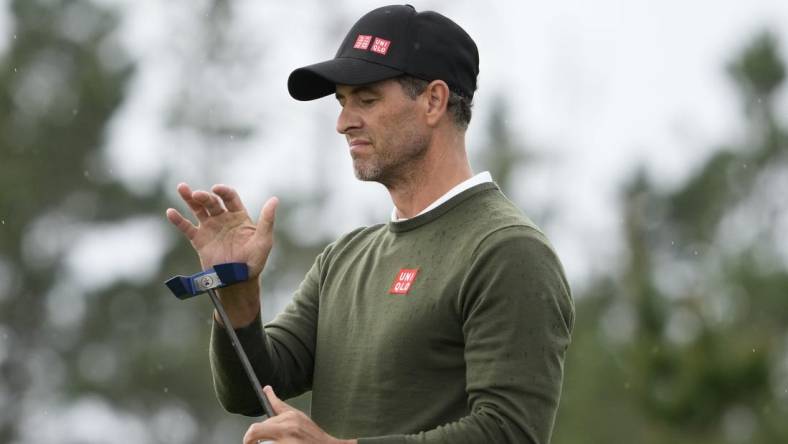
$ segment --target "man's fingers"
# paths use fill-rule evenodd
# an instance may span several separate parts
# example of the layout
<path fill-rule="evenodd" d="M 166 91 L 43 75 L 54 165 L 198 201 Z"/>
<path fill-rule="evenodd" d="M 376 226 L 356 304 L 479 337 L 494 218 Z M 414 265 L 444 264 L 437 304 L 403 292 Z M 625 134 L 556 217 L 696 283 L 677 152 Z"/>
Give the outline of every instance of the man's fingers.
<path fill-rule="evenodd" d="M 263 388 L 264 393 L 268 399 L 276 415 L 280 415 L 285 412 L 290 411 L 296 410 L 277 397 L 272 388 L 272 387 L 268 385 Z"/>
<path fill-rule="evenodd" d="M 182 216 L 178 211 L 172 208 L 168 208 L 166 212 L 166 216 L 168 220 L 190 240 L 192 240 L 197 232 L 197 228 L 187 219 Z"/>
<path fill-rule="evenodd" d="M 192 198 L 199 204 L 207 210 L 208 214 L 212 216 L 218 215 L 226 211 L 219 197 L 212 193 L 205 191 L 199 190 L 192 193 Z"/>
<path fill-rule="evenodd" d="M 204 207 L 200 204 L 194 200 L 192 191 L 188 184 L 184 183 L 180 183 L 177 187 L 177 191 L 182 199 L 188 206 L 197 219 L 201 222 L 208 217 L 208 213 Z"/>
<path fill-rule="evenodd" d="M 273 231 L 276 209 L 278 205 L 279 201 L 277 197 L 273 197 L 268 199 L 261 210 L 257 225 L 259 235 L 271 235 Z"/>
<path fill-rule="evenodd" d="M 255 444 L 260 440 L 275 439 L 282 438 L 288 429 L 282 427 L 288 420 L 281 414 L 290 411 L 297 411 L 278 398 L 271 387 L 267 385 L 263 389 L 264 394 L 267 398 L 277 416 L 270 417 L 263 421 L 251 425 L 247 431 L 243 439 L 244 444 Z"/>
<path fill-rule="evenodd" d="M 295 442 L 302 443 L 335 442 L 337 441 L 320 429 L 308 416 L 279 399 L 276 395 L 271 386 L 264 386 L 263 391 L 277 415 L 260 422 L 253 424 L 247 431 L 244 437 L 244 444 L 252 444 L 259 440 L 271 439 L 275 442 Z"/>
<path fill-rule="evenodd" d="M 263 426 L 263 423 L 255 423 L 250 426 L 245 434 L 243 438 L 243 444 L 258 444 L 260 440 L 269 438 L 269 436 L 266 436 L 266 427 Z"/>
<path fill-rule="evenodd" d="M 246 211 L 246 210 L 237 192 L 232 188 L 226 185 L 220 184 L 212 186 L 212 191 L 221 198 L 227 210 L 233 212 L 242 211 Z"/>

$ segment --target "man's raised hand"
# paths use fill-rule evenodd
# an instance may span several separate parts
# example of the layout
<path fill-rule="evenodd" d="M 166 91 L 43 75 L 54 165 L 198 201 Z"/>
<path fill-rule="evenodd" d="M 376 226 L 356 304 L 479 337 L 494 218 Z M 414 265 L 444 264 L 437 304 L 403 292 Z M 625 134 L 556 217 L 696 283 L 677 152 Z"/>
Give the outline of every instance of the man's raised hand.
<path fill-rule="evenodd" d="M 257 223 L 253 222 L 236 191 L 231 187 L 224 185 L 214 185 L 210 192 L 200 190 L 192 191 L 186 183 L 180 183 L 177 188 L 178 193 L 190 209 L 197 221 L 197 226 L 171 207 L 166 211 L 167 219 L 185 235 L 199 256 L 203 270 L 219 263 L 234 262 L 246 263 L 249 268 L 250 279 L 255 279 L 263 270 L 273 244 L 273 230 L 276 206 L 279 200 L 275 197 L 270 198 L 264 205 L 260 213 Z"/>
<path fill-rule="evenodd" d="M 214 185 L 210 192 L 199 190 L 193 192 L 187 184 L 182 183 L 177 186 L 177 191 L 197 220 L 197 226 L 173 208 L 166 209 L 167 219 L 184 234 L 198 254 L 203 269 L 207 269 L 221 263 L 238 262 L 247 264 L 249 272 L 249 281 L 221 289 L 219 293 L 233 327 L 238 328 L 248 325 L 255 319 L 260 311 L 260 301 L 258 277 L 264 268 L 273 244 L 273 228 L 278 198 L 272 197 L 262 207 L 257 224 L 252 221 L 235 190 L 225 185 Z M 214 316 L 221 325 L 221 321 L 214 313 Z"/>

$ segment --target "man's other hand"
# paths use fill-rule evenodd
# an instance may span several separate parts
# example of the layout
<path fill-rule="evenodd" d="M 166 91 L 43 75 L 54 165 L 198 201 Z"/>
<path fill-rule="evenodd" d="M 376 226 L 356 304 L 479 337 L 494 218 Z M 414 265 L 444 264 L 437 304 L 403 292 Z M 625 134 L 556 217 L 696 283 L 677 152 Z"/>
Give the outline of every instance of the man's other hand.
<path fill-rule="evenodd" d="M 304 413 L 290 406 L 278 398 L 270 386 L 266 386 L 263 390 L 270 402 L 276 415 L 261 422 L 252 424 L 247 431 L 243 439 L 243 444 L 254 444 L 265 441 L 272 441 L 278 444 L 304 444 L 308 443 L 325 444 L 355 444 L 356 440 L 340 440 L 329 435 L 319 427 Z"/>

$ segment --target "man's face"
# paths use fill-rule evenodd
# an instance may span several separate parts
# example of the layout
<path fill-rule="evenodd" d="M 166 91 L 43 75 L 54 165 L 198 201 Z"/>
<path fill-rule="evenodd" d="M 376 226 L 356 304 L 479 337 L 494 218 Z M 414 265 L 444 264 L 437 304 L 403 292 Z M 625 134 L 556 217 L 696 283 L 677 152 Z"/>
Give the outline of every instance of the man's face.
<path fill-rule="evenodd" d="M 429 144 L 429 129 L 421 118 L 419 98 L 413 99 L 406 95 L 397 80 L 386 80 L 376 83 L 360 86 L 336 85 L 336 97 L 342 107 L 337 123 L 337 131 L 345 135 L 349 145 L 355 174 L 358 179 L 366 181 L 376 181 L 388 186 L 393 186 L 417 172 L 415 167 L 419 160 L 423 158 Z"/>

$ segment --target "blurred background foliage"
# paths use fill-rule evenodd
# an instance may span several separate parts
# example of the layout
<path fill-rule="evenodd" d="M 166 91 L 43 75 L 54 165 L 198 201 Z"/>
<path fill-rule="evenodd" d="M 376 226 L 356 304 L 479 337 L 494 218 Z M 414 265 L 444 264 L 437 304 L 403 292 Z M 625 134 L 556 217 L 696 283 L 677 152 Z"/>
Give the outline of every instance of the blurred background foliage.
<path fill-rule="evenodd" d="M 125 186 L 107 165 L 104 144 L 108 121 L 122 103 L 135 67 L 110 36 L 117 18 L 92 1 L 18 0 L 10 2 L 15 31 L 0 65 L 0 393 L 0 443 L 21 443 L 55 439 L 62 443 L 109 442 L 190 443 L 237 442 L 252 419 L 229 415 L 219 407 L 212 392 L 207 353 L 211 306 L 204 299 L 179 303 L 165 292 L 162 282 L 172 274 L 192 272 L 197 263 L 188 245 L 164 224 L 163 211 L 175 204 L 163 178 L 143 193 Z M 788 144 L 785 117 L 777 114 L 774 103 L 785 82 L 785 65 L 779 54 L 779 42 L 770 32 L 760 32 L 731 56 L 727 69 L 732 93 L 738 96 L 745 134 L 733 134 L 682 183 L 669 187 L 658 186 L 645 168 L 636 168 L 620 193 L 623 248 L 610 272 L 594 276 L 576 291 L 577 325 L 567 361 L 564 394 L 554 436 L 554 443 L 788 443 L 788 279 L 785 222 L 788 186 Z M 293 288 L 330 237 L 312 236 L 305 242 L 298 228 L 305 209 L 326 206 L 327 195 L 319 185 L 313 193 L 290 193 L 278 216 L 276 252 L 264 277 L 264 295 L 280 294 Z M 505 191 L 517 188 L 515 169 L 527 170 L 540 160 L 510 133 L 507 102 L 499 96 L 485 126 L 489 145 L 477 155 L 476 170 L 489 169 Z M 185 82 L 179 102 L 172 106 L 169 126 L 199 131 L 208 146 L 214 138 L 246 138 L 252 130 L 236 119 L 216 117 L 222 109 L 221 97 L 199 95 L 199 82 Z M 232 54 L 221 44 L 229 3 L 217 0 L 203 24 L 207 59 L 192 62 L 219 65 Z M 85 244 L 110 242 L 118 236 L 161 250 L 155 257 L 127 257 L 123 250 L 85 262 Z M 117 262 L 130 265 L 134 271 L 112 281 L 85 283 L 78 278 Z M 552 209 L 518 203 L 542 225 L 548 225 Z M 308 396 L 295 402 L 308 409 Z"/>
<path fill-rule="evenodd" d="M 785 67 L 773 36 L 767 32 L 756 35 L 741 53 L 734 56 L 727 70 L 741 100 L 742 118 L 746 120 L 746 137 L 719 148 L 686 182 L 673 189 L 657 189 L 645 172 L 637 171 L 621 193 L 626 250 L 615 274 L 598 277 L 585 294 L 577 295 L 578 324 L 568 362 L 565 392 L 555 442 L 719 443 L 724 442 L 779 443 L 788 441 L 788 369 L 786 358 L 788 347 L 788 273 L 783 265 L 787 245 L 784 230 L 778 223 L 788 203 L 782 194 L 788 189 L 788 142 L 785 125 L 775 114 L 774 99 L 785 78 Z"/>

